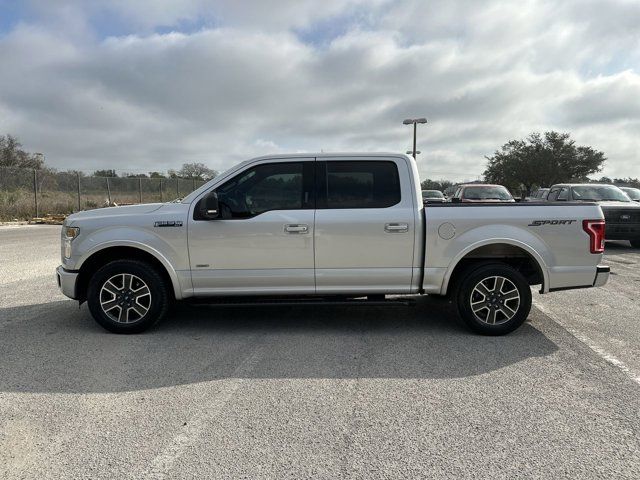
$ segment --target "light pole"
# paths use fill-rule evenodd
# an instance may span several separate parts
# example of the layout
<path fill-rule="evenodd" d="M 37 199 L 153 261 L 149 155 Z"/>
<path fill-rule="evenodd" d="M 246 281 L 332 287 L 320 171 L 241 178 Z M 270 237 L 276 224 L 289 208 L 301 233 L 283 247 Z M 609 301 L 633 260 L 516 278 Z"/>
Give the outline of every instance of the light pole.
<path fill-rule="evenodd" d="M 416 159 L 417 152 L 416 147 L 417 125 L 418 123 L 422 124 L 426 124 L 427 122 L 426 118 L 418 118 L 414 119 L 405 119 L 403 122 L 404 125 L 409 125 L 413 124 L 413 158 Z"/>

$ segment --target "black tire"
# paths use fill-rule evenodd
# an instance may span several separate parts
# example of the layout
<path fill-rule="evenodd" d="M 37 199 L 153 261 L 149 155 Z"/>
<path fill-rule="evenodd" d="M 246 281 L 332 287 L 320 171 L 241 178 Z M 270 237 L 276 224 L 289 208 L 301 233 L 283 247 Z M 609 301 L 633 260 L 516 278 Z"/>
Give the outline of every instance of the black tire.
<path fill-rule="evenodd" d="M 475 266 L 468 270 L 463 276 L 457 292 L 457 305 L 460 316 L 469 327 L 476 332 L 485 335 L 503 335 L 511 332 L 519 327 L 528 317 L 531 307 L 531 292 L 529 284 L 522 274 L 509 265 L 502 263 L 492 262 Z M 496 287 L 500 287 L 499 293 Z M 496 280 L 501 278 L 507 280 Z"/>
<path fill-rule="evenodd" d="M 640 248 L 640 239 L 636 240 L 630 240 L 630 243 L 633 248 Z"/>
<path fill-rule="evenodd" d="M 105 265 L 96 272 L 89 281 L 87 293 L 87 301 L 89 309 L 93 317 L 102 327 L 114 333 L 125 334 L 139 333 L 145 331 L 163 318 L 167 313 L 171 299 L 169 286 L 161 274 L 152 266 L 144 262 L 133 260 L 116 260 Z"/>

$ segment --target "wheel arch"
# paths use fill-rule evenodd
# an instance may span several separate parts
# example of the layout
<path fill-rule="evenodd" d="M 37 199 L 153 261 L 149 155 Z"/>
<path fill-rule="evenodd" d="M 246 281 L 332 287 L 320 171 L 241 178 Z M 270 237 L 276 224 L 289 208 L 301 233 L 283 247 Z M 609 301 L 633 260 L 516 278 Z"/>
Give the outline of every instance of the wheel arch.
<path fill-rule="evenodd" d="M 128 259 L 142 261 L 155 267 L 160 274 L 172 285 L 172 293 L 174 299 L 182 299 L 182 293 L 178 276 L 168 260 L 159 252 L 149 246 L 135 242 L 130 242 L 124 243 L 120 242 L 116 245 L 106 244 L 87 253 L 80 261 L 77 266 L 79 273 L 76 288 L 78 298 L 81 302 L 86 300 L 87 289 L 89 281 L 93 274 L 101 267 L 107 263 L 114 260 L 123 260 Z"/>
<path fill-rule="evenodd" d="M 471 245 L 458 254 L 445 274 L 442 286 L 442 295 L 447 294 L 451 288 L 459 283 L 458 277 L 464 273 L 475 264 L 483 263 L 494 260 L 509 264 L 525 276 L 530 285 L 541 284 L 541 292 L 548 284 L 548 272 L 545 262 L 537 252 L 525 243 L 510 239 L 502 239 L 498 240 L 489 240 Z"/>

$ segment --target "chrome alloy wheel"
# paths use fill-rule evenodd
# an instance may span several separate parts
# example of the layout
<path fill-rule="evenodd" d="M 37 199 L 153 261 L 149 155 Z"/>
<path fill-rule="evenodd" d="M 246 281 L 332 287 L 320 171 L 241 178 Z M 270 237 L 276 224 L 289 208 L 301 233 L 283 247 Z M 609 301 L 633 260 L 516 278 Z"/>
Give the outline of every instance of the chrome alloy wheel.
<path fill-rule="evenodd" d="M 515 284 L 507 278 L 500 276 L 490 276 L 478 282 L 472 291 L 470 298 L 470 304 L 474 315 L 481 322 L 493 325 L 498 325 L 507 322 L 512 319 L 519 309 L 521 300 L 519 292 Z"/>
<path fill-rule="evenodd" d="M 108 279 L 103 285 L 101 289 L 99 298 L 102 311 L 112 320 L 119 323 L 131 323 L 139 320 L 143 318 L 149 310 L 151 306 L 151 293 L 149 288 L 145 282 L 135 275 L 126 273 L 116 275 Z"/>

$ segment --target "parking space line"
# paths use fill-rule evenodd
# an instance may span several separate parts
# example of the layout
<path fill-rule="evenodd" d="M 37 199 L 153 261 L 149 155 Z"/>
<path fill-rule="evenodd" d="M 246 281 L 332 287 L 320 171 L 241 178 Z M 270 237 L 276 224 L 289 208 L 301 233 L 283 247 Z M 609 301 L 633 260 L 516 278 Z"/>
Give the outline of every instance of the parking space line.
<path fill-rule="evenodd" d="M 555 318 L 551 311 L 545 306 L 534 299 L 532 304 L 548 317 L 588 347 L 608 363 L 614 366 L 623 372 L 634 382 L 640 386 L 640 372 L 636 372 L 633 368 L 629 367 L 627 364 L 597 345 L 590 339 L 575 329 L 567 326 Z"/>
<path fill-rule="evenodd" d="M 217 381 L 224 382 L 221 389 L 216 392 L 214 399 L 206 404 L 206 408 L 187 421 L 180 433 L 176 434 L 160 453 L 154 457 L 150 463 L 149 468 L 140 475 L 136 474 L 133 478 L 148 478 L 162 480 L 168 475 L 177 460 L 189 446 L 197 442 L 201 438 L 212 421 L 220 415 L 225 405 L 231 400 L 235 393 L 245 381 L 247 374 L 253 370 L 260 360 L 261 347 L 257 347 L 254 351 L 247 356 L 237 367 L 230 376 L 235 378 Z"/>

